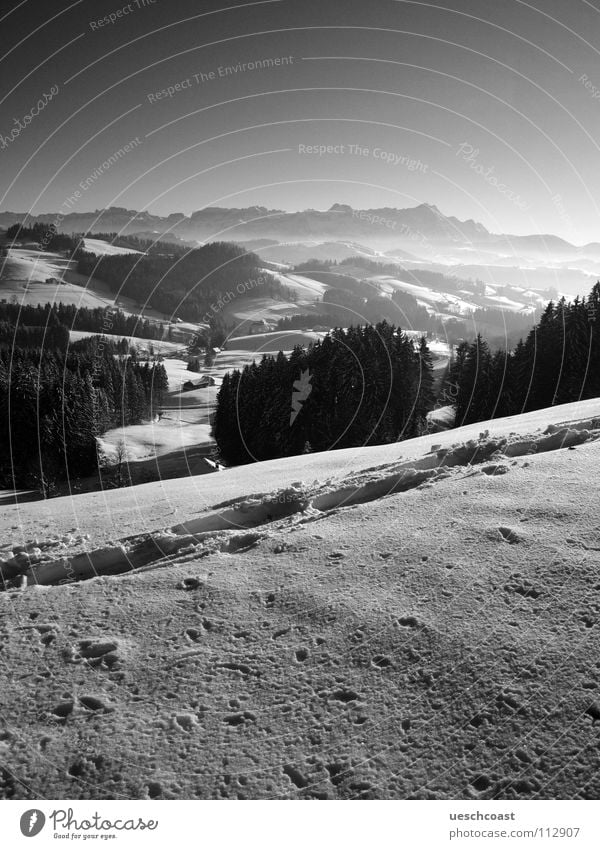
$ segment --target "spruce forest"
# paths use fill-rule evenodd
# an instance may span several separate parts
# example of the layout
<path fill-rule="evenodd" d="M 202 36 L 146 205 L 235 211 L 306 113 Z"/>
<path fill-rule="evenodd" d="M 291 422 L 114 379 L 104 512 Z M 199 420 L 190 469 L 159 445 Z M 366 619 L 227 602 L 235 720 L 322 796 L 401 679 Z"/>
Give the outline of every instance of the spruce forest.
<path fill-rule="evenodd" d="M 276 357 L 264 356 L 261 361 L 226 375 L 219 393 L 214 423 L 214 436 L 223 459 L 229 464 L 240 464 L 302 453 L 393 442 L 419 435 L 425 427 L 427 411 L 433 406 L 433 381 L 431 356 L 424 339 L 418 347 L 393 325 L 383 322 L 375 325 L 336 330 L 306 350 L 297 346 L 288 358 L 281 351 Z M 291 398 L 297 397 L 298 414 L 291 423 Z M 293 384 L 303 377 L 304 389 L 296 390 Z"/>
<path fill-rule="evenodd" d="M 54 493 L 57 483 L 68 480 L 75 485 L 78 479 L 98 472 L 96 437 L 113 427 L 139 423 L 159 409 L 167 388 L 167 376 L 163 365 L 137 362 L 133 354 L 119 353 L 118 347 L 97 337 L 82 340 L 69 346 L 68 354 L 63 349 L 0 347 L 0 487 L 29 488 L 38 490 L 46 496 Z"/>
<path fill-rule="evenodd" d="M 564 298 L 555 303 L 549 302 L 539 322 L 512 351 L 499 350 L 492 352 L 486 341 L 478 336 L 474 342 L 459 345 L 449 366 L 442 393 L 442 401 L 456 407 L 455 426 L 532 411 L 570 402 L 598 397 L 600 393 L 600 342 L 597 319 L 600 315 L 600 283 L 596 283 L 588 298 L 577 298 L 568 304 Z"/>

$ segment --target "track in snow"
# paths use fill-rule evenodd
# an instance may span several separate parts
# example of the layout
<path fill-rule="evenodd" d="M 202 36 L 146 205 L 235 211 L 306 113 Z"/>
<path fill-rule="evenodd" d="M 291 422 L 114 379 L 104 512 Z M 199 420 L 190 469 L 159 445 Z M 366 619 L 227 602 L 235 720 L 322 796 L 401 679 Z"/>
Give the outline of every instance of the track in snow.
<path fill-rule="evenodd" d="M 487 432 L 481 434 L 478 441 L 472 440 L 445 450 L 436 445 L 421 459 L 378 467 L 350 476 L 339 484 L 308 488 L 300 482 L 277 492 L 255 494 L 243 500 L 238 499 L 218 505 L 210 512 L 167 529 L 122 539 L 114 545 L 73 554 L 69 541 L 35 542 L 12 551 L 10 559 L 0 562 L 0 572 L 3 589 L 18 589 L 33 585 L 55 585 L 128 572 L 146 567 L 166 565 L 191 554 L 196 557 L 207 555 L 216 550 L 231 553 L 243 551 L 257 544 L 268 532 L 269 525 L 281 531 L 290 526 L 317 520 L 335 510 L 366 503 L 421 487 L 429 487 L 446 478 L 461 473 L 466 477 L 477 474 L 498 475 L 508 472 L 510 459 L 568 448 L 600 438 L 600 419 L 587 419 L 562 427 L 551 424 L 544 433 L 529 437 L 489 438 Z M 60 547 L 63 557 L 52 556 L 52 548 Z M 262 527 L 262 532 L 250 531 Z"/>

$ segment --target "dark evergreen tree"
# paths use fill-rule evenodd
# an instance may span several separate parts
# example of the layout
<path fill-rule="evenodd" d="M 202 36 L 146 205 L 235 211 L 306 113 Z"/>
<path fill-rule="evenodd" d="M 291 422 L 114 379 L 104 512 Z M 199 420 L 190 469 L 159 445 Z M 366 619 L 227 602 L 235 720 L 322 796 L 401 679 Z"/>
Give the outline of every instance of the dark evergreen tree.
<path fill-rule="evenodd" d="M 415 411 L 417 422 L 419 429 L 424 430 L 426 426 L 427 414 L 433 408 L 435 401 L 433 367 L 433 359 L 424 337 L 422 337 L 419 344 L 418 352 L 420 369 L 419 374 L 419 385 Z"/>

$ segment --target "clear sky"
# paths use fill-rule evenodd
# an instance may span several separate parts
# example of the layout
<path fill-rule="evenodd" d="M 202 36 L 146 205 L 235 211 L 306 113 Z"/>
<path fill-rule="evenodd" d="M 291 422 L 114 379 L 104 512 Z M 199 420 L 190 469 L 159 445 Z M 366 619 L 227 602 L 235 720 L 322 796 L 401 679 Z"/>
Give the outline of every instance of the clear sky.
<path fill-rule="evenodd" d="M 431 4 L 401 0 L 271 0 L 249 3 L 178 0 L 17 1 L 0 15 L 0 209 L 33 212 L 90 210 L 112 205 L 158 213 L 189 212 L 211 205 L 243 207 L 258 205 L 281 209 L 327 208 L 336 202 L 364 208 L 436 204 L 445 214 L 479 221 L 494 233 L 554 233 L 579 244 L 600 239 L 600 2 L 584 0 L 443 0 Z M 130 151 L 109 158 L 137 138 Z"/>

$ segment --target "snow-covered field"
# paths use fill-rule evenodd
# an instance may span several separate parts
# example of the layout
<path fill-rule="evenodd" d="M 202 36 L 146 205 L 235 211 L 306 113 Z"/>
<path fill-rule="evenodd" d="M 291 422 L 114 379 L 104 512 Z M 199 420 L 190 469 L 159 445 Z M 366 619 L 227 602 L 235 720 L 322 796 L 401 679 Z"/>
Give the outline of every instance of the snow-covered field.
<path fill-rule="evenodd" d="M 323 338 L 326 334 L 322 332 L 291 330 L 282 330 L 232 338 L 227 340 L 226 349 L 254 352 L 259 356 L 268 353 L 276 353 L 280 351 L 290 353 L 296 345 L 306 346 Z"/>
<path fill-rule="evenodd" d="M 234 333 L 241 333 L 252 322 L 264 320 L 275 325 L 282 318 L 302 312 L 309 312 L 312 308 L 312 302 L 286 301 L 268 297 L 253 296 L 236 298 L 224 307 L 223 314 L 228 324 L 234 325 Z"/>
<path fill-rule="evenodd" d="M 189 372 L 185 361 L 170 357 L 161 362 L 167 372 L 169 383 L 169 391 L 160 420 L 110 430 L 99 439 L 99 445 L 107 458 L 114 460 L 120 445 L 124 446 L 128 463 L 133 464 L 137 461 L 146 461 L 171 455 L 179 456 L 179 473 L 183 476 L 200 473 L 197 467 L 192 470 L 189 465 L 190 448 L 196 449 L 192 455 L 209 455 L 215 445 L 210 435 L 210 418 L 213 412 L 221 379 L 213 368 L 203 373 Z M 181 388 L 186 381 L 199 382 L 205 373 L 215 374 L 215 386 L 186 391 Z M 206 464 L 200 471 L 213 471 Z"/>
<path fill-rule="evenodd" d="M 10 248 L 6 259 L 0 261 L 0 298 L 10 301 L 15 297 L 19 303 L 31 305 L 51 303 L 61 303 L 84 308 L 117 307 L 127 315 L 138 315 L 141 310 L 132 299 L 119 295 L 115 297 L 106 284 L 96 278 L 89 278 L 74 271 L 75 263 L 58 254 L 25 248 Z M 146 305 L 143 310 L 143 318 L 163 320 L 164 316 Z M 55 278 L 55 282 L 45 283 L 51 278 Z"/>
<path fill-rule="evenodd" d="M 86 286 L 87 279 L 72 270 L 72 263 L 59 255 L 25 249 L 10 249 L 8 258 L 0 265 L 0 297 L 9 301 L 15 298 L 21 303 L 30 305 L 61 302 L 66 304 L 92 308 L 114 306 L 114 297 L 106 286 L 98 281 L 93 281 L 94 285 Z M 54 278 L 56 282 L 46 283 L 49 278 Z"/>
<path fill-rule="evenodd" d="M 134 336 L 126 336 L 110 334 L 103 334 L 105 338 L 115 342 L 125 339 L 130 345 L 135 346 L 140 353 L 147 353 L 151 351 L 157 356 L 170 355 L 187 350 L 187 346 L 182 343 L 172 342 L 165 340 L 157 340 Z M 75 342 L 85 338 L 100 335 L 96 332 L 88 331 L 77 331 L 71 330 L 69 334 L 71 342 Z"/>
<path fill-rule="evenodd" d="M 237 296 L 224 306 L 223 313 L 228 323 L 233 323 L 237 325 L 235 333 L 243 332 L 251 322 L 264 320 L 275 325 L 282 318 L 301 313 L 310 313 L 316 311 L 322 296 L 328 287 L 324 284 L 302 275 L 287 273 L 280 273 L 264 269 L 265 273 L 274 277 L 295 293 L 296 299 L 288 301 L 261 295 L 260 285 L 246 294 Z"/>
<path fill-rule="evenodd" d="M 597 742 L 600 554 L 596 474 L 600 453 L 600 399 L 472 426 L 398 444 L 289 458 L 198 477 L 9 507 L 0 514 L 3 572 L 16 586 L 23 575 L 29 586 L 0 593 L 3 795 L 14 798 L 457 798 L 471 799 L 598 798 L 600 783 L 595 755 Z M 97 571 L 102 575 L 76 583 L 59 584 Z"/>
<path fill-rule="evenodd" d="M 107 432 L 98 440 L 101 450 L 110 461 L 115 462 L 119 446 L 123 443 L 126 454 L 126 459 L 129 464 L 142 460 L 152 460 L 181 451 L 181 463 L 179 471 L 182 476 L 189 474 L 198 474 L 197 470 L 192 472 L 186 464 L 187 449 L 204 447 L 206 455 L 210 454 L 213 444 L 210 434 L 209 416 L 212 406 L 208 401 L 192 409 L 168 408 L 159 420 L 113 429 Z M 207 467 L 204 471 L 212 470 Z"/>
<path fill-rule="evenodd" d="M 329 287 L 325 284 L 300 274 L 284 273 L 279 274 L 271 272 L 281 283 L 296 292 L 300 301 L 308 302 L 312 301 L 321 300 L 324 293 Z"/>
<path fill-rule="evenodd" d="M 170 356 L 161 363 L 166 369 L 169 382 L 169 390 L 160 419 L 112 429 L 104 434 L 98 441 L 100 450 L 109 463 L 115 463 L 120 455 L 134 481 L 204 474 L 214 471 L 212 466 L 203 460 L 213 452 L 214 444 L 211 435 L 211 419 L 221 378 L 215 372 L 215 386 L 186 391 L 181 388 L 186 381 L 198 382 L 203 374 L 187 371 L 187 362 Z"/>
<path fill-rule="evenodd" d="M 84 249 L 97 255 L 110 255 L 135 254 L 141 255 L 141 252 L 133 249 L 125 248 L 114 245 L 104 240 L 89 238 L 85 238 L 83 241 Z"/>
<path fill-rule="evenodd" d="M 310 482 L 332 479 L 337 480 L 373 467 L 418 460 L 430 454 L 432 444 L 444 451 L 470 440 L 478 440 L 480 433 L 488 431 L 490 438 L 504 438 L 512 434 L 541 432 L 549 425 L 590 419 L 600 415 L 600 400 L 594 399 L 511 417 L 497 419 L 401 442 L 366 448 L 358 448 L 304 455 L 243 466 L 211 476 L 209 480 L 203 478 L 151 483 L 142 488 L 111 492 L 111 503 L 117 504 L 129 514 L 137 512 L 132 497 L 142 499 L 144 507 L 136 520 L 146 529 L 157 521 L 166 499 L 179 510 L 191 504 L 196 512 L 205 510 L 222 500 L 240 499 L 251 493 L 273 491 L 299 480 Z M 97 493 L 74 499 L 69 511 L 83 505 L 83 499 L 97 499 L 103 505 L 103 494 Z M 54 505 L 60 505 L 60 499 L 52 499 L 34 506 L 35 510 L 54 511 Z M 147 507 L 154 501 L 160 506 L 154 520 L 147 514 Z"/>
<path fill-rule="evenodd" d="M 439 311 L 440 307 L 454 314 L 468 314 L 479 308 L 499 308 L 514 312 L 529 312 L 548 301 L 541 294 L 511 287 L 512 298 L 497 293 L 504 287 L 497 285 L 487 285 L 485 295 L 474 296 L 473 293 L 461 289 L 458 293 L 437 291 L 424 285 L 385 275 L 368 278 L 381 287 L 384 293 L 390 294 L 394 291 L 404 291 L 414 296 L 420 305 L 427 307 L 431 311 Z"/>
<path fill-rule="evenodd" d="M 460 278 L 474 280 L 479 279 L 492 286 L 505 285 L 536 290 L 538 296 L 551 285 L 571 299 L 576 296 L 589 293 L 597 278 L 597 264 L 587 271 L 577 267 L 577 262 L 567 263 L 566 268 L 556 263 L 533 262 L 511 256 L 507 256 L 503 264 L 497 264 L 492 260 L 480 265 L 470 265 L 459 263 L 451 267 L 451 272 Z M 442 265 L 431 270 L 444 270 Z M 547 302 L 548 296 L 543 301 Z"/>

